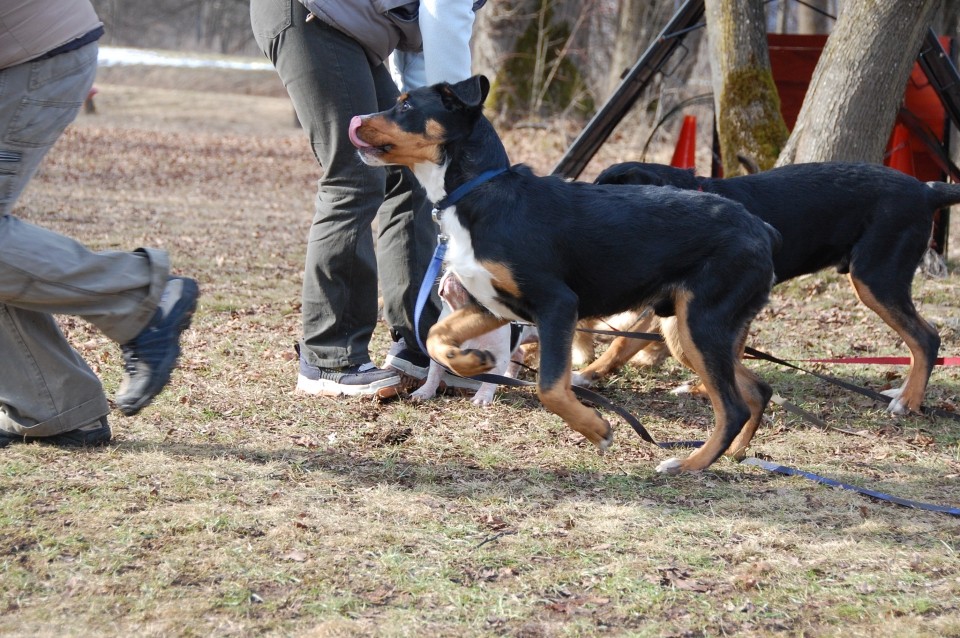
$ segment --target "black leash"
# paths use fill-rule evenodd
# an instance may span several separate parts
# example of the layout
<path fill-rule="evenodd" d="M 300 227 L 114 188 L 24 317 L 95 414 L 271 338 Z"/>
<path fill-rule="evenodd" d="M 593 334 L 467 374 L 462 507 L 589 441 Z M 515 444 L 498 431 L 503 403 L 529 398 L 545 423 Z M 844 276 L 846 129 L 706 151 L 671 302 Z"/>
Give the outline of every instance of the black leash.
<path fill-rule="evenodd" d="M 879 402 L 889 404 L 891 398 L 877 391 L 848 382 L 841 379 L 803 368 L 783 359 L 748 346 L 744 351 L 751 358 L 771 362 L 809 374 L 829 383 L 869 398 Z M 577 331 L 595 334 L 624 337 L 642 340 L 655 341 L 663 341 L 662 335 L 655 333 L 650 333 L 578 328 Z M 928 406 L 921 406 L 921 412 L 926 415 L 935 416 L 960 421 L 960 414 L 955 413 Z"/>
<path fill-rule="evenodd" d="M 790 362 L 747 346 L 744 351 L 753 358 L 763 360 L 792 368 L 856 393 L 883 403 L 889 403 L 891 398 L 873 390 L 840 379 L 803 368 Z M 921 412 L 926 415 L 930 415 L 960 421 L 960 415 L 933 407 L 921 406 Z"/>

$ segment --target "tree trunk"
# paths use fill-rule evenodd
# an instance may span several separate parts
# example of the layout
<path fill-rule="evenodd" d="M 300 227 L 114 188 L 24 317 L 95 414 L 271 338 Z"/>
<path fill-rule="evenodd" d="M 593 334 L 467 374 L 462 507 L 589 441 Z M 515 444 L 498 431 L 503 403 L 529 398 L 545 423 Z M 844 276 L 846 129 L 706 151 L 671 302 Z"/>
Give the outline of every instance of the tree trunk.
<path fill-rule="evenodd" d="M 789 141 L 777 161 L 778 165 L 803 162 L 836 160 L 880 163 L 916 56 L 938 0 L 872 0 L 845 2 L 818 63 Z"/>
<path fill-rule="evenodd" d="M 648 0 L 620 0 L 617 12 L 618 17 L 613 45 L 613 52 L 608 69 L 609 75 L 602 98 L 606 98 L 619 86 L 622 76 L 636 64 L 642 52 L 648 48 L 652 39 L 663 27 L 674 11 L 673 3 L 655 2 Z"/>
<path fill-rule="evenodd" d="M 711 57 L 715 108 L 724 175 L 732 176 L 743 172 L 738 156 L 742 155 L 762 170 L 770 168 L 777 158 L 789 134 L 780 112 L 780 104 L 770 65 L 762 0 L 706 0 L 705 5 Z"/>

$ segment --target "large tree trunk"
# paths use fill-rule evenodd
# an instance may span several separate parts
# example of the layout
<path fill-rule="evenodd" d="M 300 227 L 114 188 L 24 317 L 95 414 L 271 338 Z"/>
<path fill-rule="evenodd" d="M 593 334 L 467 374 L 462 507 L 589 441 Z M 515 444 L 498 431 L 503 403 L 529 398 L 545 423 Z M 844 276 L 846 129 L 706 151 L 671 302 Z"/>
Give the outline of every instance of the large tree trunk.
<path fill-rule="evenodd" d="M 780 111 L 780 104 L 770 65 L 762 0 L 705 0 L 708 36 L 710 45 L 715 108 L 724 175 L 732 176 L 741 172 L 739 156 L 744 156 L 762 170 L 772 167 L 789 135 Z"/>
<path fill-rule="evenodd" d="M 786 146 L 777 161 L 777 165 L 828 160 L 880 162 L 913 65 L 924 34 L 939 0 L 849 0 L 843 3 L 841 12 L 817 65 L 794 129 Z"/>

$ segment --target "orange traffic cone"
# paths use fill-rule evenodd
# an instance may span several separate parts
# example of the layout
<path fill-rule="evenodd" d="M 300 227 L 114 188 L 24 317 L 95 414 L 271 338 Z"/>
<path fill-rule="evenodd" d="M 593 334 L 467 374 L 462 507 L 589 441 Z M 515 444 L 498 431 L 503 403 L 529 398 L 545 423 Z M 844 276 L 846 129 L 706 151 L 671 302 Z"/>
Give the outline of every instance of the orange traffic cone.
<path fill-rule="evenodd" d="M 684 119 L 676 147 L 671 162 L 671 166 L 681 168 L 694 169 L 696 166 L 695 154 L 696 138 L 696 117 L 687 115 Z"/>
<path fill-rule="evenodd" d="M 913 160 L 913 155 L 909 141 L 909 130 L 902 124 L 896 124 L 892 134 L 889 153 L 887 158 L 886 165 L 890 167 L 910 175 L 915 175 Z"/>

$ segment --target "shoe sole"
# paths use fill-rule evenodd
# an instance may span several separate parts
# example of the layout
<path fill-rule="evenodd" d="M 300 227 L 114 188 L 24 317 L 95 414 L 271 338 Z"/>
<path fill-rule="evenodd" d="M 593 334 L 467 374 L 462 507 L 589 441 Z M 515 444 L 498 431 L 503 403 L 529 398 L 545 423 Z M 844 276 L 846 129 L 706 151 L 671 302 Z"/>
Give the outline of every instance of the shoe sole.
<path fill-rule="evenodd" d="M 413 380 L 413 383 L 421 383 L 425 381 L 428 375 L 428 369 L 417 366 L 404 359 L 399 358 L 388 355 L 385 361 L 384 366 L 392 369 Z M 452 388 L 466 390 L 478 390 L 482 382 L 458 376 L 446 370 L 442 374 L 441 380 L 447 387 Z"/>
<path fill-rule="evenodd" d="M 138 401 L 132 404 L 124 404 L 118 400 L 118 407 L 125 416 L 132 416 L 136 414 L 149 404 L 165 387 L 169 382 L 173 370 L 176 366 L 181 351 L 180 344 L 180 338 L 190 325 L 198 304 L 199 294 L 199 288 L 195 281 L 187 279 L 184 283 L 184 294 L 191 294 L 192 298 L 176 326 L 176 335 L 173 348 L 168 356 L 163 359 L 157 367 L 163 373 L 155 375 L 155 381 Z"/>
<path fill-rule="evenodd" d="M 388 355 L 387 356 L 384 363 L 384 367 L 390 368 L 402 374 L 422 382 L 428 377 L 429 368 L 420 367 L 404 359 Z"/>
<path fill-rule="evenodd" d="M 361 385 L 347 385 L 324 379 L 309 379 L 299 374 L 296 389 L 300 392 L 317 396 L 370 396 L 377 395 L 387 388 L 393 388 L 399 386 L 401 381 L 399 377 L 386 378 L 373 383 Z"/>

